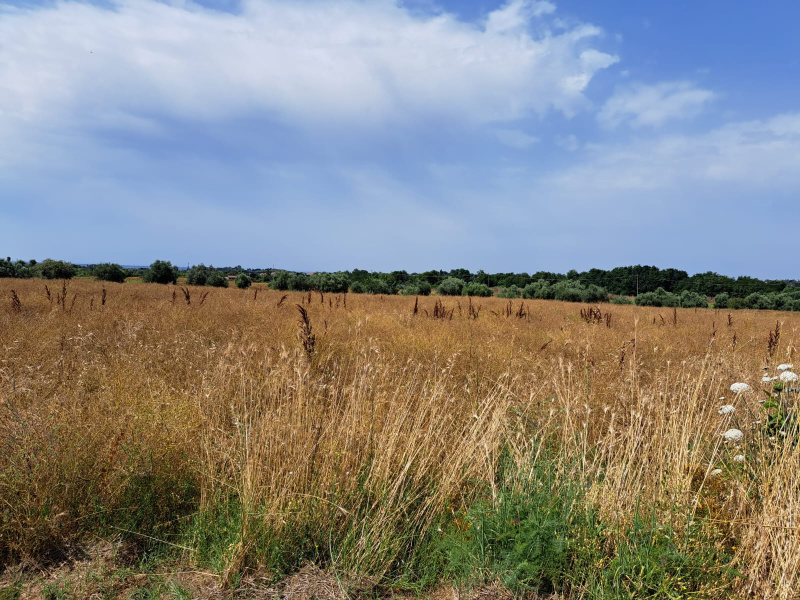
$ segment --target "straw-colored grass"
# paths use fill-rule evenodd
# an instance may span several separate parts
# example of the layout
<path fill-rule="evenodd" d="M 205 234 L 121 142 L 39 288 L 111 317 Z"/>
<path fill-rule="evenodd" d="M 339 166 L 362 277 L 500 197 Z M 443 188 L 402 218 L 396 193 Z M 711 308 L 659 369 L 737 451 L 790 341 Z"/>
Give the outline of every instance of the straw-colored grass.
<path fill-rule="evenodd" d="M 179 548 L 183 562 L 211 566 L 231 586 L 241 573 L 261 569 L 280 577 L 311 561 L 380 586 L 409 580 L 435 530 L 449 518 L 451 526 L 479 498 L 498 501 L 507 482 L 498 480 L 500 462 L 511 459 L 518 467 L 509 484 L 523 490 L 528 466 L 555 455 L 563 479 L 586 482 L 585 504 L 604 522 L 617 524 L 605 541 L 609 553 L 645 507 L 678 533 L 696 521 L 741 574 L 720 595 L 792 598 L 799 587 L 800 448 L 790 442 L 778 444 L 762 435 L 764 411 L 759 401 L 762 367 L 793 360 L 800 316 L 790 313 L 743 311 L 724 311 L 601 305 L 605 319 L 583 319 L 580 305 L 547 301 L 472 299 L 428 298 L 415 298 L 289 293 L 287 298 L 256 283 L 256 290 L 186 288 L 192 303 L 174 286 L 70 282 L 64 288 L 37 280 L 0 280 L 0 561 L 7 565 L 60 557 L 96 536 L 122 535 Z M 733 425 L 745 431 L 745 443 L 734 449 L 720 434 Z M 727 391 L 733 381 L 748 382 L 756 391 L 738 396 Z M 768 356 L 768 339 L 778 320 L 781 334 L 774 356 Z M 733 416 L 720 416 L 716 409 L 727 402 L 738 407 Z M 564 594 L 592 595 L 574 584 Z M 735 464 L 731 458 L 742 451 L 747 461 Z"/>

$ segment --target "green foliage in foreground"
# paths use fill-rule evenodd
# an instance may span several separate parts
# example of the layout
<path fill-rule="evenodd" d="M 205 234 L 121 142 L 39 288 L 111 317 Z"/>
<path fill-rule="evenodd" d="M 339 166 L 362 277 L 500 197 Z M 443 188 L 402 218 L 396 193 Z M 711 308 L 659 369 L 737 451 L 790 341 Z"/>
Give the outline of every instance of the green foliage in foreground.
<path fill-rule="evenodd" d="M 732 557 L 717 549 L 718 545 L 698 521 L 677 531 L 651 513 L 636 512 L 631 526 L 621 528 L 615 523 L 603 523 L 585 499 L 586 483 L 570 479 L 555 461 L 540 461 L 530 467 L 521 482 L 513 471 L 500 474 L 506 483 L 494 500 L 481 500 L 453 518 L 435 545 L 444 579 L 474 585 L 486 584 L 499 580 L 516 595 L 584 592 L 584 597 L 601 599 L 711 597 L 710 589 L 718 593 L 732 583 L 735 572 L 727 566 Z"/>

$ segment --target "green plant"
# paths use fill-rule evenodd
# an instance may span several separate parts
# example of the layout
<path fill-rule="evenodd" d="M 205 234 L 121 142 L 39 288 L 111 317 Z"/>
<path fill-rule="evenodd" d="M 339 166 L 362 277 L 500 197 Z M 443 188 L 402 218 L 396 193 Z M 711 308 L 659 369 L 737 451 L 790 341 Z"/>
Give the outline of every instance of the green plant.
<path fill-rule="evenodd" d="M 210 272 L 206 281 L 206 285 L 214 287 L 228 287 L 228 281 L 225 275 L 221 272 L 217 270 L 214 270 Z"/>
<path fill-rule="evenodd" d="M 102 263 L 95 266 L 93 270 L 93 274 L 96 280 L 120 283 L 124 283 L 126 276 L 126 272 L 120 265 L 113 263 Z"/>
<path fill-rule="evenodd" d="M 685 308 L 708 308 L 708 303 L 706 297 L 698 293 L 686 290 L 684 290 L 680 296 L 680 307 Z"/>
<path fill-rule="evenodd" d="M 169 261 L 156 260 L 151 264 L 149 269 L 144 274 L 142 280 L 147 283 L 172 284 L 176 284 L 179 270 L 177 266 L 173 266 Z"/>
<path fill-rule="evenodd" d="M 440 282 L 437 288 L 437 292 L 439 295 L 450 296 L 457 296 L 461 295 L 465 284 L 464 280 L 453 277 L 449 277 Z"/>
<path fill-rule="evenodd" d="M 468 282 L 462 288 L 462 295 L 466 296 L 481 297 L 490 297 L 493 295 L 492 290 L 488 285 L 475 282 Z"/>
<path fill-rule="evenodd" d="M 245 289 L 249 288 L 252 284 L 252 280 L 247 274 L 242 272 L 238 274 L 235 280 L 235 284 L 237 288 L 241 289 Z"/>
<path fill-rule="evenodd" d="M 38 269 L 42 276 L 47 279 L 70 279 L 76 275 L 76 267 L 72 264 L 64 261 L 49 259 L 50 258 L 44 260 L 39 264 Z"/>
<path fill-rule="evenodd" d="M 513 299 L 518 298 L 522 295 L 522 291 L 519 287 L 515 285 L 510 286 L 502 289 L 498 294 L 498 298 Z"/>
<path fill-rule="evenodd" d="M 725 308 L 729 308 L 730 295 L 725 292 L 717 294 L 714 298 L 714 308 L 724 309 Z"/>

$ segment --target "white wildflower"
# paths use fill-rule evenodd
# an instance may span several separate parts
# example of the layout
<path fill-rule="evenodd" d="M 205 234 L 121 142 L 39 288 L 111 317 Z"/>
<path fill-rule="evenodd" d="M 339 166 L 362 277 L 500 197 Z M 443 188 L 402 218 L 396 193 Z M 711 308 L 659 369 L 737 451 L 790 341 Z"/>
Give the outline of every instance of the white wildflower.
<path fill-rule="evenodd" d="M 733 428 L 726 431 L 723 435 L 724 440 L 727 441 L 737 442 L 742 440 L 744 436 L 742 431 L 738 429 Z"/>
<path fill-rule="evenodd" d="M 735 412 L 735 407 L 732 405 L 723 405 L 718 409 L 718 413 L 722 415 L 733 414 L 731 413 Z"/>
<path fill-rule="evenodd" d="M 777 376 L 771 377 L 768 375 L 764 375 L 762 378 L 762 382 L 765 383 L 769 383 L 774 381 L 778 379 L 778 377 Z"/>
<path fill-rule="evenodd" d="M 733 456 L 733 462 L 742 463 L 746 460 L 745 459 L 744 455 L 740 454 Z"/>
<path fill-rule="evenodd" d="M 713 469 L 710 473 L 710 476 L 716 476 L 721 474 L 722 472 L 722 470 L 718 468 L 717 469 Z"/>
<path fill-rule="evenodd" d="M 790 369 L 793 368 L 793 364 L 781 364 L 776 367 L 778 371 L 785 371 Z"/>
<path fill-rule="evenodd" d="M 746 392 L 751 390 L 751 387 L 746 383 L 738 382 L 731 385 L 730 390 L 735 393 L 741 393 Z"/>
<path fill-rule="evenodd" d="M 792 383 L 797 382 L 800 378 L 797 374 L 791 371 L 785 371 L 780 374 L 780 381 L 787 383 Z"/>

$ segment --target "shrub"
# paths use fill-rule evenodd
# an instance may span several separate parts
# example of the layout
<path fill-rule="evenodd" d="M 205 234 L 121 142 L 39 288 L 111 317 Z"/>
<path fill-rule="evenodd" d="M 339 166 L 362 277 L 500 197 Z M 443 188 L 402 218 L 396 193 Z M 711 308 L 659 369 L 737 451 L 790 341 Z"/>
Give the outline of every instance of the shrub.
<path fill-rule="evenodd" d="M 744 298 L 730 298 L 727 308 L 732 309 L 742 309 L 747 308 Z"/>
<path fill-rule="evenodd" d="M 238 274 L 235 280 L 235 284 L 237 288 L 242 289 L 246 289 L 250 287 L 252 283 L 252 279 L 244 272 Z"/>
<path fill-rule="evenodd" d="M 606 289 L 594 284 L 590 284 L 585 290 L 582 298 L 583 302 L 593 303 L 606 302 L 608 301 L 608 293 Z"/>
<path fill-rule="evenodd" d="M 276 290 L 285 291 L 289 289 L 290 273 L 286 271 L 278 271 L 273 275 L 269 285 L 271 289 Z"/>
<path fill-rule="evenodd" d="M 304 273 L 291 273 L 288 278 L 288 289 L 291 291 L 310 291 L 313 287 L 313 283 L 310 277 Z"/>
<path fill-rule="evenodd" d="M 724 309 L 730 307 L 728 306 L 730 299 L 729 293 L 723 292 L 716 295 L 714 299 L 714 308 Z"/>
<path fill-rule="evenodd" d="M 76 269 L 73 264 L 59 260 L 54 260 L 47 258 L 39 264 L 39 270 L 42 276 L 47 279 L 70 279 L 76 275 Z"/>
<path fill-rule="evenodd" d="M 349 279 L 347 275 L 343 273 L 338 272 L 336 273 L 320 273 L 310 277 L 313 288 L 321 292 L 328 293 L 346 293 L 349 288 Z"/>
<path fill-rule="evenodd" d="M 763 294 L 755 292 L 749 295 L 744 299 L 744 303 L 747 308 L 752 309 L 770 310 L 775 308 L 775 303 L 773 298 L 771 295 Z"/>
<path fill-rule="evenodd" d="M 481 297 L 490 297 L 493 295 L 492 290 L 488 285 L 482 283 L 470 282 L 464 285 L 462 289 L 462 295 L 466 296 Z"/>
<path fill-rule="evenodd" d="M 680 306 L 683 308 L 708 308 L 708 303 L 706 297 L 698 293 L 687 290 L 684 290 L 680 296 Z"/>
<path fill-rule="evenodd" d="M 583 301 L 584 295 L 584 289 L 579 283 L 568 280 L 564 280 L 557 283 L 553 286 L 554 297 L 556 300 L 574 302 L 579 302 Z"/>
<path fill-rule="evenodd" d="M 554 292 L 552 286 L 545 280 L 537 280 L 525 286 L 522 291 L 523 297 L 527 299 L 554 299 Z"/>
<path fill-rule="evenodd" d="M 125 270 L 120 265 L 113 263 L 103 263 L 95 266 L 93 270 L 93 274 L 96 280 L 113 282 L 124 283 L 126 275 Z"/>
<path fill-rule="evenodd" d="M 364 288 L 367 293 L 375 295 L 384 294 L 388 295 L 394 293 L 388 282 L 380 278 L 370 278 L 364 282 Z"/>
<path fill-rule="evenodd" d="M 633 299 L 622 295 L 618 295 L 620 296 L 615 296 L 610 299 L 610 303 L 616 305 L 630 305 L 634 304 Z"/>
<path fill-rule="evenodd" d="M 206 281 L 206 285 L 214 287 L 228 287 L 228 281 L 226 277 L 221 271 L 214 270 L 210 272 Z"/>
<path fill-rule="evenodd" d="M 633 302 L 638 306 L 671 307 L 676 307 L 680 305 L 680 297 L 667 291 L 660 287 L 653 292 L 648 292 L 638 295 Z"/>
<path fill-rule="evenodd" d="M 12 262 L 10 257 L 4 259 L 0 259 L 0 278 L 28 278 L 32 276 L 31 268 L 35 263 L 35 261 L 31 261 L 31 267 L 28 266 L 24 261 L 20 260 Z"/>
<path fill-rule="evenodd" d="M 143 275 L 143 281 L 148 283 L 171 284 L 176 284 L 179 270 L 177 266 L 173 266 L 170 261 L 156 260 Z"/>
<path fill-rule="evenodd" d="M 450 296 L 456 296 L 461 295 L 465 282 L 460 279 L 452 277 L 448 277 L 439 284 L 437 288 L 437 292 L 439 295 Z"/>
<path fill-rule="evenodd" d="M 522 295 L 522 289 L 515 285 L 510 286 L 502 289 L 498 294 L 499 298 L 511 299 L 518 298 Z"/>
<path fill-rule="evenodd" d="M 214 271 L 213 266 L 207 268 L 203 263 L 193 266 L 186 271 L 186 283 L 189 285 L 193 285 L 202 286 L 206 285 L 210 273 Z"/>

